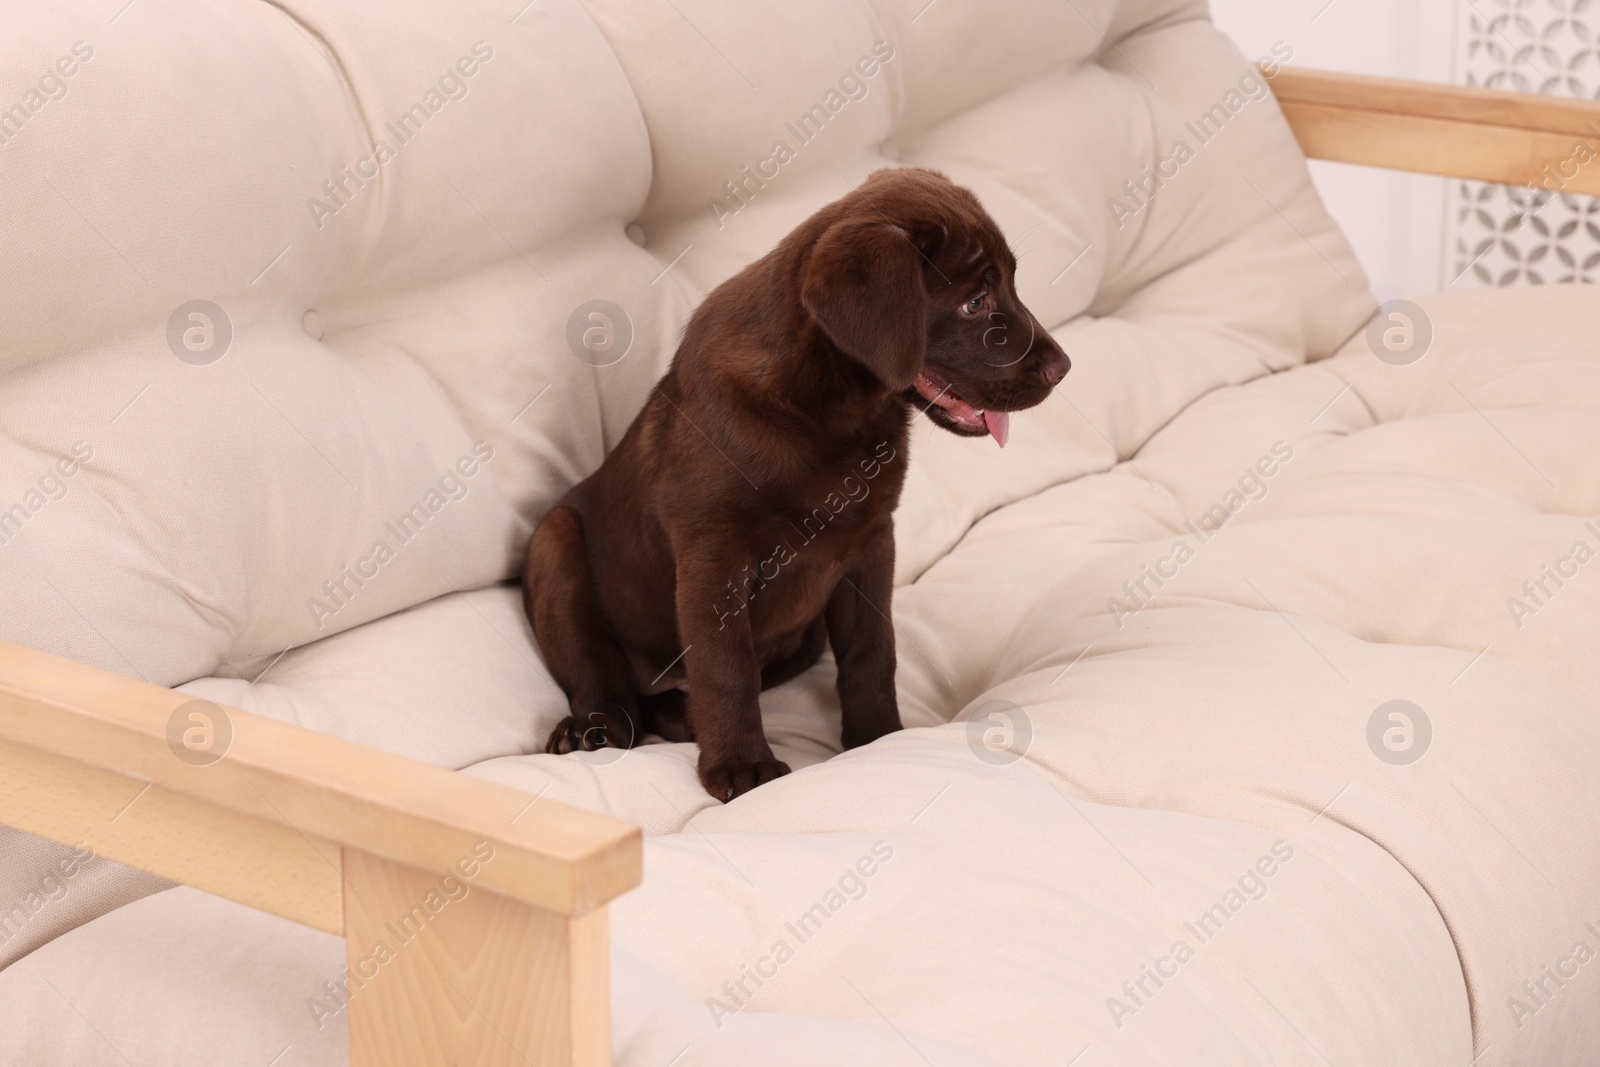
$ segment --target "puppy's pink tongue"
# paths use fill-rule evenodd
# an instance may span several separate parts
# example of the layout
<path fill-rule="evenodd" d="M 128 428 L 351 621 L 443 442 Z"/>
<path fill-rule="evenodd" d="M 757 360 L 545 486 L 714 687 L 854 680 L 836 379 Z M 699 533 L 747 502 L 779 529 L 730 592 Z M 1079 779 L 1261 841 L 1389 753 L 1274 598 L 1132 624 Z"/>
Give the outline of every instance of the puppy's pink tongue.
<path fill-rule="evenodd" d="M 1009 435 L 1009 412 L 1003 412 L 985 411 L 983 418 L 988 431 L 1002 448 L 1006 445 Z"/>

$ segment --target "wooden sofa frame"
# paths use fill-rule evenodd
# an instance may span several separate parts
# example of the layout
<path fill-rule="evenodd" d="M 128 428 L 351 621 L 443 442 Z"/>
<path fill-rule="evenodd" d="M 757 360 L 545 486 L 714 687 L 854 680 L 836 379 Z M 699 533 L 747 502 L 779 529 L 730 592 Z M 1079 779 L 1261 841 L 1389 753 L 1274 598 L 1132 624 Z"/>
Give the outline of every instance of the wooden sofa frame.
<path fill-rule="evenodd" d="M 607 902 L 641 882 L 642 846 L 638 827 L 242 711 L 191 704 L 193 697 L 25 648 L 0 643 L 0 822 L 343 937 L 349 971 L 348 1015 L 352 1067 L 602 1067 L 610 1062 Z M 1308 157 L 1593 195 L 1600 194 L 1600 166 L 1573 165 L 1580 142 L 1600 155 L 1600 105 L 1544 97 L 1282 68 L 1270 82 Z M 207 765 L 181 758 L 170 731 L 231 731 L 225 754 Z M 422 931 L 381 960 L 375 951 L 408 916 Z"/>

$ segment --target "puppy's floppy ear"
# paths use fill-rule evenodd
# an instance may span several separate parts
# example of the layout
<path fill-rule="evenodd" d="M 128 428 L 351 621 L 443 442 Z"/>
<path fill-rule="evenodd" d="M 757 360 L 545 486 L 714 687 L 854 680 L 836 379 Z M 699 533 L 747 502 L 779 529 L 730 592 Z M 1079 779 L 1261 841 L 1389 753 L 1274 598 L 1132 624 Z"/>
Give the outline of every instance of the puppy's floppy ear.
<path fill-rule="evenodd" d="M 826 230 L 813 249 L 802 280 L 802 302 L 836 346 L 871 370 L 892 392 L 910 388 L 923 366 L 926 347 L 928 297 L 923 276 L 923 256 L 905 231 L 884 221 L 839 221 Z"/>

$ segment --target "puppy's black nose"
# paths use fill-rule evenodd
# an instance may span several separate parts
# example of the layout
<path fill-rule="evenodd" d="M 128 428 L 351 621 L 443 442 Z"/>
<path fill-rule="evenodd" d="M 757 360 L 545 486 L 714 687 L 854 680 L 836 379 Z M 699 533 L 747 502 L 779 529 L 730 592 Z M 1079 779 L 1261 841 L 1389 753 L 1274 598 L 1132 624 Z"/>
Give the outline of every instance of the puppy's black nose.
<path fill-rule="evenodd" d="M 1056 385 L 1066 376 L 1071 366 L 1070 360 L 1063 351 L 1057 349 L 1044 360 L 1039 372 L 1047 384 L 1052 387 Z"/>

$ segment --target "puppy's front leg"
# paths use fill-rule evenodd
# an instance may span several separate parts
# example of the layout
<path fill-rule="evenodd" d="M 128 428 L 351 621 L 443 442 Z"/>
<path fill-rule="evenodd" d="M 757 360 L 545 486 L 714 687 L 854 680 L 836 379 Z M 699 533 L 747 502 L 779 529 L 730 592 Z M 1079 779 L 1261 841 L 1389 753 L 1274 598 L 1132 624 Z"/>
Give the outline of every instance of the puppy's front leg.
<path fill-rule="evenodd" d="M 738 566 L 717 558 L 685 559 L 679 555 L 676 594 L 679 635 L 684 644 L 688 694 L 687 715 L 700 747 L 698 774 L 706 791 L 724 802 L 789 772 L 790 768 L 775 757 L 764 735 L 759 702 L 761 670 L 754 650 L 748 607 L 727 595 L 728 577 L 738 573 Z"/>
<path fill-rule="evenodd" d="M 824 614 L 838 669 L 837 684 L 842 710 L 842 742 L 844 749 L 856 748 L 902 728 L 897 707 L 895 636 L 891 619 L 894 555 L 892 523 L 883 523 L 833 591 Z"/>

